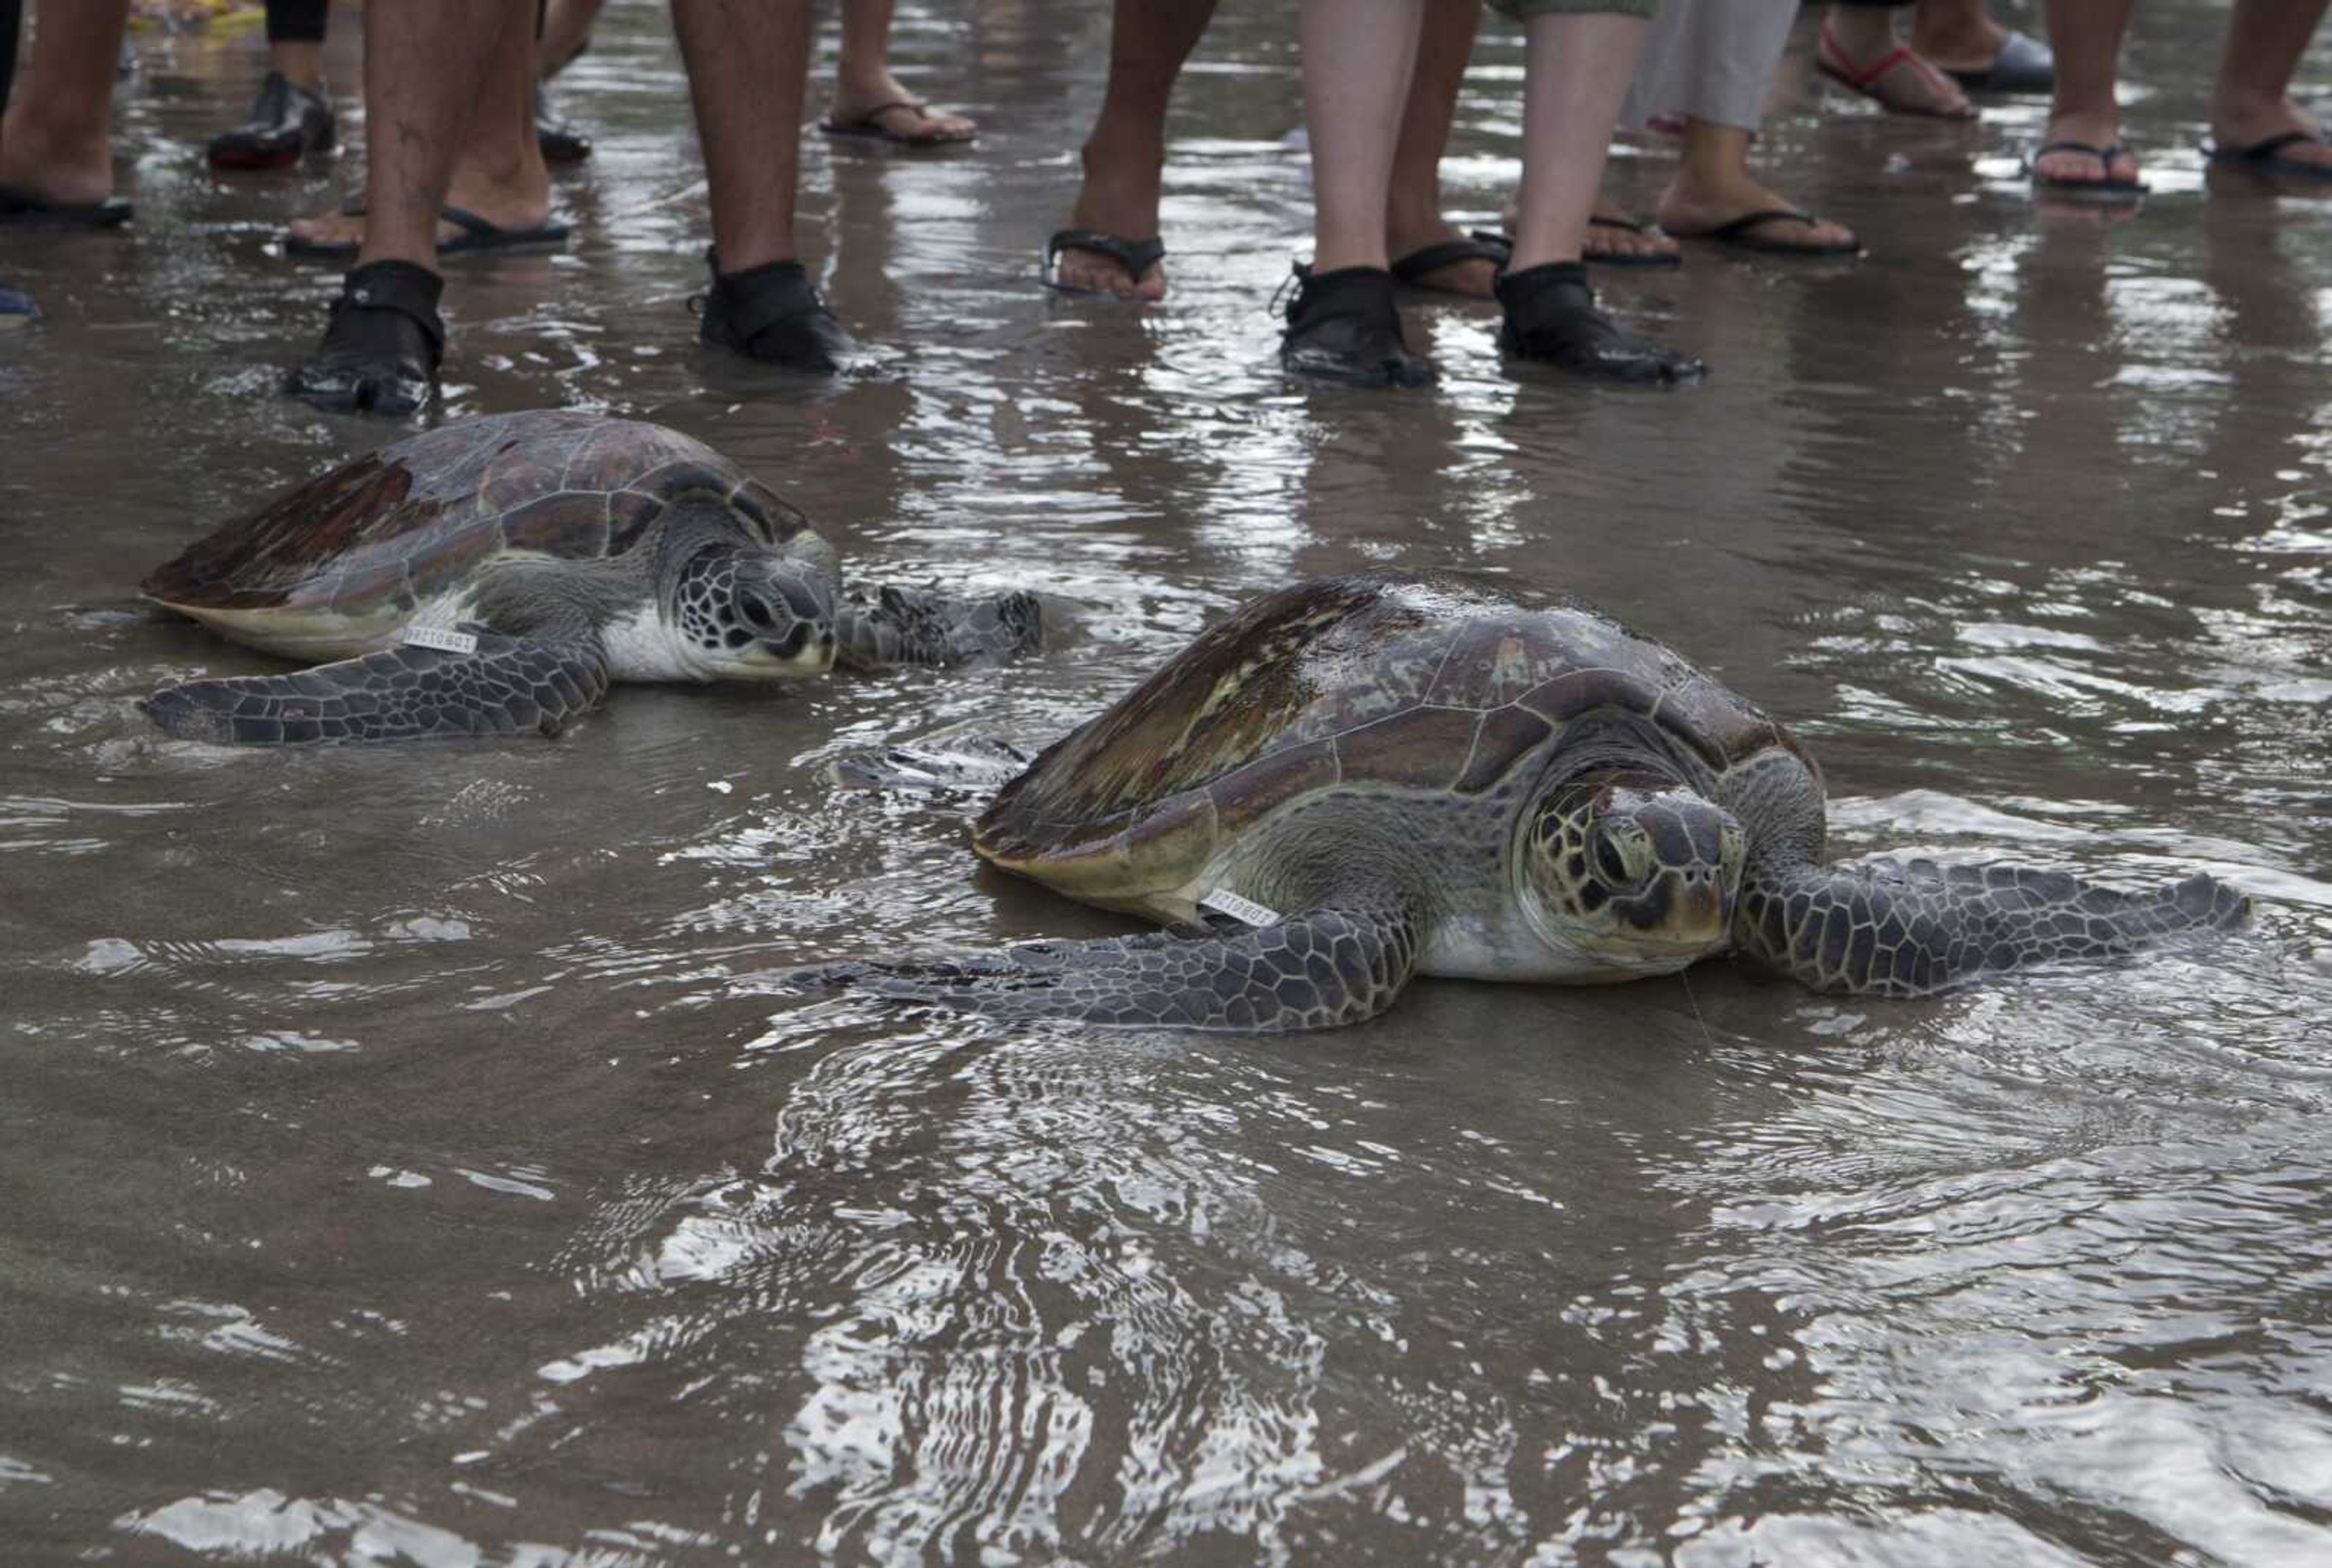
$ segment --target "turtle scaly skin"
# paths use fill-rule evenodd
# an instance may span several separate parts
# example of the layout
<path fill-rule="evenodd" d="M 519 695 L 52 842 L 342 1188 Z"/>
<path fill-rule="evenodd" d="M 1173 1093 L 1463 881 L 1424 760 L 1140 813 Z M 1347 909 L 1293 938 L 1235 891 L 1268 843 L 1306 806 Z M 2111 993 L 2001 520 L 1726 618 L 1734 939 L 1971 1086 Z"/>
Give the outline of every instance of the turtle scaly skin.
<path fill-rule="evenodd" d="M 797 509 L 712 449 L 668 428 L 585 414 L 539 411 L 458 421 L 346 464 L 197 541 L 146 579 L 146 596 L 253 648 L 322 664 L 298 674 L 191 682 L 158 692 L 142 706 L 163 730 L 189 739 L 260 744 L 553 732 L 596 704 L 613 681 L 755 680 L 904 664 L 942 664 L 1035 646 L 1042 640 L 1039 605 L 1025 592 L 967 603 L 888 587 L 869 601 L 840 591 L 832 550 Z"/>
<path fill-rule="evenodd" d="M 1007 784 L 973 829 L 981 856 L 1083 901 L 1157 919 L 1167 932 L 932 961 L 832 966 L 810 978 L 1007 1016 L 1243 1030 L 1307 1028 L 1350 1022 L 1382 1011 L 1413 973 L 1583 984 L 1671 972 L 1732 951 L 1822 990 L 1909 997 L 2033 963 L 2121 956 L 2160 936 L 2240 923 L 2248 900 L 2205 876 L 2155 892 L 2126 893 L 2038 868 L 1879 860 L 1825 865 L 1823 790 L 1815 761 L 1782 725 L 1671 652 L 1583 605 L 1525 609 L 1469 588 L 1368 574 L 1305 583 L 1249 603 Z"/>

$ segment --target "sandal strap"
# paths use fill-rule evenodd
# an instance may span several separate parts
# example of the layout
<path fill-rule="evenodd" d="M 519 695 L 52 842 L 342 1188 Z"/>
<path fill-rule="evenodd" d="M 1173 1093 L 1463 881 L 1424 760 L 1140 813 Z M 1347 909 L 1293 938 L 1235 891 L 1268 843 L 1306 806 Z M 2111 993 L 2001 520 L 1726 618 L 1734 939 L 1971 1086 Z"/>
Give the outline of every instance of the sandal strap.
<path fill-rule="evenodd" d="M 2034 165 L 2041 158 L 2055 153 L 2065 152 L 2096 158 L 2108 174 L 2115 159 L 2127 155 L 2127 148 L 2122 144 L 2117 142 L 2103 147 L 2071 139 L 2060 139 L 2043 143 L 2031 156 L 2030 162 Z"/>
<path fill-rule="evenodd" d="M 1819 220 L 1808 213 L 1793 208 L 1768 208 L 1751 211 L 1708 229 L 1696 231 L 1682 237 L 1716 240 L 1730 239 L 1739 236 L 1765 223 L 1786 220 L 1810 227 L 1817 226 Z"/>
<path fill-rule="evenodd" d="M 342 295 L 330 306 L 335 316 L 350 310 L 387 311 L 404 316 L 417 326 L 430 344 L 433 357 L 442 353 L 445 330 L 436 309 L 443 292 L 443 280 L 431 270 L 408 262 L 392 260 L 371 263 L 346 273 Z"/>
<path fill-rule="evenodd" d="M 1163 259 L 1168 251 L 1158 236 L 1131 241 L 1102 231 L 1073 228 L 1057 232 L 1051 235 L 1046 247 L 1044 269 L 1048 277 L 1054 271 L 1062 250 L 1074 248 L 1090 251 L 1105 256 L 1117 263 L 1135 283 L 1150 267 Z"/>
<path fill-rule="evenodd" d="M 826 123 L 827 129 L 840 130 L 880 130 L 879 119 L 884 114 L 896 110 L 910 110 L 919 120 L 930 119 L 927 102 L 900 100 L 878 104 L 844 120 L 829 117 Z"/>
<path fill-rule="evenodd" d="M 1464 262 L 1480 260 L 1502 266 L 1511 253 L 1511 245 L 1501 248 L 1472 237 L 1429 244 L 1390 262 L 1390 271 L 1398 282 L 1412 284 L 1441 268 Z"/>
<path fill-rule="evenodd" d="M 2282 149 L 2299 144 L 2325 144 L 2327 139 L 2320 133 L 2294 129 L 2239 148 L 2215 146 L 2208 150 L 2211 157 L 2224 161 L 2271 162 Z"/>

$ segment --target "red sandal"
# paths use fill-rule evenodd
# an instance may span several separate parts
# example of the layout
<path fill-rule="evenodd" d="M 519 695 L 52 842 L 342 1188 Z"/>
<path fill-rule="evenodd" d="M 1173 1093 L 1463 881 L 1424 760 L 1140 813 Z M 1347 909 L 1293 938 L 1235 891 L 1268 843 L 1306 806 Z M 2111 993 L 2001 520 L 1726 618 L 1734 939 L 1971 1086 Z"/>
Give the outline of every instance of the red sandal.
<path fill-rule="evenodd" d="M 1859 66 L 1850 61 L 1836 40 L 1827 20 L 1820 32 L 1816 62 L 1819 72 L 1850 91 L 1871 99 L 1891 112 L 1950 120 L 1974 119 L 1980 112 L 1948 76 L 1908 46 L 1898 46 L 1868 67 Z M 1927 108 L 1907 102 L 1882 91 L 1879 83 L 1892 70 L 1907 65 L 1928 83 L 1957 100 L 1956 107 L 1946 109 Z"/>

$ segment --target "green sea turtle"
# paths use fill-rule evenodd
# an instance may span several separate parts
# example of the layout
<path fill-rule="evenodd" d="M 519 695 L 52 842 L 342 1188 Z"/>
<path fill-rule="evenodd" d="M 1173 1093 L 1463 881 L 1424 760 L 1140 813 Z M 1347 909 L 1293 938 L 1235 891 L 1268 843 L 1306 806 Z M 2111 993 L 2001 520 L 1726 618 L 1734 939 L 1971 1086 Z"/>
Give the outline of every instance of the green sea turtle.
<path fill-rule="evenodd" d="M 1014 777 L 975 824 L 974 846 L 985 859 L 1085 902 L 1170 923 L 1169 932 L 920 962 L 846 964 L 807 972 L 806 979 L 1005 1015 L 1239 1030 L 1294 1029 L 1348 1023 L 1383 1010 L 1413 974 L 1545 982 L 1598 982 L 1669 973 L 1729 950 L 1825 991 L 1909 997 L 2021 965 L 2123 954 L 2156 935 L 2238 923 L 2249 901 L 2207 875 L 2152 891 L 2119 892 L 2037 867 L 1889 859 L 1824 864 L 1824 789 L 1813 759 L 1779 723 L 1668 649 L 1583 606 L 1525 609 L 1471 588 L 1369 574 L 1308 582 L 1256 599 Z"/>
<path fill-rule="evenodd" d="M 1039 603 L 1025 592 L 961 603 L 892 588 L 865 601 L 840 595 L 833 551 L 794 507 L 711 448 L 665 427 L 588 414 L 537 411 L 462 420 L 379 450 L 294 490 L 198 541 L 144 581 L 145 596 L 256 649 L 321 664 L 296 674 L 192 682 L 162 689 L 140 705 L 167 731 L 193 739 L 267 744 L 555 732 L 619 681 L 760 680 L 902 664 L 943 664 L 1036 645 L 1042 634 Z"/>

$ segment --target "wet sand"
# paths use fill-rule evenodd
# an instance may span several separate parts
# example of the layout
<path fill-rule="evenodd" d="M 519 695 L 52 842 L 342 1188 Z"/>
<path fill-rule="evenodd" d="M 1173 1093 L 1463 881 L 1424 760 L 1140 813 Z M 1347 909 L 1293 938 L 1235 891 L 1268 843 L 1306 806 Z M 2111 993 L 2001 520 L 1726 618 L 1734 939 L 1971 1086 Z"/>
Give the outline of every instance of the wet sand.
<path fill-rule="evenodd" d="M 248 38 L 147 37 L 119 115 L 128 234 L 8 242 L 0 266 L 49 316 L 0 345 L 0 1535 L 11 1563 L 253 1561 L 577 1565 L 803 1562 L 2293 1563 L 2332 1558 L 2332 196 L 2206 173 L 2197 152 L 2218 10 L 2148 0 L 2130 56 L 2131 130 L 2156 193 L 2129 222 L 2034 206 L 2017 173 L 2043 106 L 2013 100 L 1966 128 L 1878 118 L 1808 81 L 1802 37 L 1759 158 L 1782 189 L 1864 234 L 1859 264 L 1754 263 L 1694 246 L 1680 273 L 1608 274 L 1609 302 L 1713 363 L 1706 387 L 1650 396 L 1501 368 L 1488 308 L 1418 303 L 1408 319 L 1444 376 L 1423 396 L 1310 389 L 1281 379 L 1267 304 L 1308 222 L 1289 24 L 1270 6 L 1223 16 L 1177 101 L 1165 218 L 1174 293 L 1146 311 L 1046 295 L 1037 252 L 1066 216 L 1106 49 L 1105 7 L 1000 4 L 902 18 L 910 84 L 983 121 L 979 147 L 925 159 L 808 138 L 807 259 L 880 370 L 829 386 L 700 355 L 686 311 L 707 235 L 678 62 L 656 7 L 617 6 L 561 95 L 599 154 L 556 188 L 578 237 L 562 255 L 450 264 L 446 416 L 553 405 L 655 418 L 717 445 L 807 510 L 865 577 L 1044 590 L 1076 618 L 1051 652 L 1019 665 L 741 691 L 629 688 L 556 743 L 266 753 L 163 741 L 132 704 L 167 680 L 279 667 L 136 606 L 142 573 L 229 514 L 397 433 L 275 397 L 338 281 L 269 249 L 358 166 L 278 179 L 213 177 L 199 144 L 242 110 L 259 66 Z M 1900 1004 L 1816 999 L 1718 962 L 1679 979 L 1583 991 L 1421 981 L 1386 1018 L 1333 1035 L 1259 1040 L 1021 1028 L 789 993 L 778 971 L 824 959 L 1128 928 L 973 865 L 960 803 L 842 790 L 823 765 L 869 744 L 982 731 L 1043 741 L 1076 722 L 1245 597 L 1301 575 L 1377 564 L 1456 570 L 1601 602 L 1774 710 L 1822 757 L 1838 846 L 2033 856 L 2134 882 L 2212 869 L 2259 897 L 2253 929 L 2214 947 Z M 1516 171 L 1518 42 L 1487 24 L 1448 169 L 1454 214 L 1492 220 Z M 1625 154 L 1614 187 L 1648 211 L 1668 155 Z"/>

